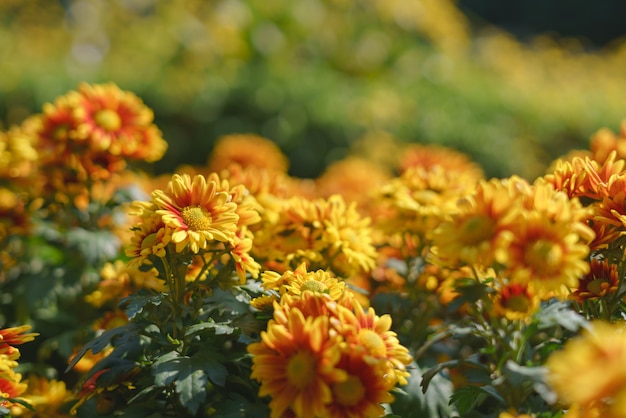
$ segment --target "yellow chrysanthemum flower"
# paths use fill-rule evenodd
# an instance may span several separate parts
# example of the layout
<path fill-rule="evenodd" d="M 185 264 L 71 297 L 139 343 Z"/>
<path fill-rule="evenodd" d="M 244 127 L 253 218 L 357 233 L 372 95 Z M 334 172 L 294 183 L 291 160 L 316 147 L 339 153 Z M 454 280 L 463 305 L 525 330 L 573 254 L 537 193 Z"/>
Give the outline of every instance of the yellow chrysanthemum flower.
<path fill-rule="evenodd" d="M 282 208 L 275 223 L 265 223 L 261 229 L 255 230 L 254 256 L 269 268 L 282 271 L 291 269 L 305 261 L 317 269 L 328 269 L 343 277 L 348 277 L 359 272 L 371 270 L 375 266 L 376 251 L 372 243 L 370 223 L 369 218 L 361 218 L 354 205 L 346 205 L 342 198 L 336 195 L 328 199 L 309 200 L 303 197 L 296 197 L 282 201 Z"/>
<path fill-rule="evenodd" d="M 63 418 L 72 416 L 68 412 L 61 409 L 66 403 L 74 399 L 72 392 L 66 388 L 65 382 L 52 379 L 51 380 L 31 374 L 26 381 L 27 389 L 20 397 L 30 404 L 35 410 L 35 412 L 22 408 L 13 412 L 15 416 L 27 418 L 32 417 Z"/>
<path fill-rule="evenodd" d="M 238 217 L 236 213 L 237 205 L 231 201 L 228 193 L 224 191 L 218 191 L 219 185 L 214 181 L 207 181 L 204 176 L 198 175 L 192 179 L 189 175 L 182 175 L 174 174 L 166 190 L 155 190 L 152 194 L 153 201 L 157 208 L 156 213 L 162 216 L 163 223 L 172 230 L 171 240 L 175 245 L 175 251 L 179 253 L 188 247 L 192 253 L 197 253 L 207 248 L 212 241 L 227 242 L 233 238 L 237 227 Z"/>
<path fill-rule="evenodd" d="M 545 364 L 548 370 L 547 381 L 557 394 L 560 400 L 567 405 L 576 405 L 581 409 L 599 407 L 607 412 L 601 416 L 626 417 L 626 409 L 616 412 L 617 406 L 624 406 L 626 402 L 626 348 L 626 331 L 622 323 L 612 324 L 599 321 L 594 321 L 589 329 L 583 330 L 582 334 L 567 341 L 562 350 L 552 353 Z"/>

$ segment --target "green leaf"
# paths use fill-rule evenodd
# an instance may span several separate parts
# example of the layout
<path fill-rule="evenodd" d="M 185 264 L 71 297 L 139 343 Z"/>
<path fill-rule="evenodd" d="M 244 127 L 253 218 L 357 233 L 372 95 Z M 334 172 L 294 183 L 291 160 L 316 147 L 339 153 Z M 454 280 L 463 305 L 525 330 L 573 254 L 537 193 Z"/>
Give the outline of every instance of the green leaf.
<path fill-rule="evenodd" d="M 179 378 L 174 382 L 176 391 L 179 395 L 179 399 L 182 405 L 184 405 L 191 414 L 195 415 L 199 408 L 206 398 L 206 393 L 207 377 L 203 370 L 198 370 L 191 366 L 191 362 L 184 362 L 181 364 L 182 368 L 179 374 Z"/>
<path fill-rule="evenodd" d="M 75 227 L 68 231 L 66 237 L 69 248 L 75 248 L 83 255 L 87 262 L 96 264 L 106 260 L 112 260 L 118 255 L 121 245 L 119 237 L 111 231 L 107 230 L 89 230 L 79 227 Z"/>
<path fill-rule="evenodd" d="M 220 353 L 209 350 L 204 350 L 194 354 L 191 358 L 191 364 L 195 369 L 204 370 L 213 384 L 224 387 L 226 383 L 226 378 L 228 374 L 228 371 L 222 362 L 224 356 Z"/>
<path fill-rule="evenodd" d="M 460 416 L 464 416 L 469 413 L 484 402 L 490 397 L 497 399 L 500 403 L 503 400 L 491 386 L 482 387 L 474 386 L 463 386 L 454 392 L 450 398 L 450 404 L 454 404 L 456 407 Z"/>
<path fill-rule="evenodd" d="M 538 328 L 541 329 L 551 328 L 558 325 L 572 332 L 577 332 L 580 328 L 584 328 L 588 326 L 588 322 L 585 318 L 574 311 L 569 307 L 569 303 L 561 301 L 557 301 L 550 303 L 538 311 L 536 318 L 538 321 Z"/>
<path fill-rule="evenodd" d="M 181 357 L 179 353 L 175 351 L 173 351 L 162 356 L 152 364 L 152 374 L 154 378 L 155 385 L 163 387 L 168 385 L 173 382 L 178 376 L 182 367 L 182 365 L 185 361 L 189 362 L 189 358 L 185 357 Z"/>
<path fill-rule="evenodd" d="M 396 400 L 388 406 L 391 412 L 405 418 L 414 417 L 429 417 L 450 416 L 451 409 L 448 403 L 450 397 L 452 393 L 452 385 L 450 381 L 437 373 L 429 379 L 428 390 L 422 393 L 419 386 L 423 383 L 422 370 L 414 361 L 408 368 L 411 374 L 408 378 L 407 385 L 401 389 L 396 389 L 394 395 Z"/>
<path fill-rule="evenodd" d="M 148 304 L 156 306 L 160 305 L 165 296 L 163 293 L 155 294 L 142 289 L 137 293 L 129 296 L 121 300 L 119 304 L 120 308 L 126 306 L 125 313 L 131 321 L 136 316 L 143 311 L 144 307 Z"/>
<path fill-rule="evenodd" d="M 81 348 L 75 357 L 71 361 L 66 369 L 66 372 L 72 369 L 85 354 L 90 349 L 94 355 L 98 353 L 110 344 L 111 340 L 115 337 L 122 336 L 127 333 L 135 333 L 135 324 L 128 324 L 123 326 L 106 331 Z"/>

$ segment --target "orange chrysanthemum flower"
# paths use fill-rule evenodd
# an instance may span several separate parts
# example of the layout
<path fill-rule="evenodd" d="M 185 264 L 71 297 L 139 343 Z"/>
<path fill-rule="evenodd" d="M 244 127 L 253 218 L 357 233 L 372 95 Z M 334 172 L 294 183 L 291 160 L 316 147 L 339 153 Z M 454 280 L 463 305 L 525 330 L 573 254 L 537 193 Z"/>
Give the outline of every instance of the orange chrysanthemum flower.
<path fill-rule="evenodd" d="M 336 367 L 341 355 L 340 337 L 329 332 L 329 319 L 323 316 L 313 317 L 306 317 L 297 309 L 290 309 L 286 324 L 269 321 L 267 331 L 261 332 L 261 341 L 248 345 L 248 351 L 253 355 L 252 378 L 260 382 L 259 396 L 270 396 L 271 418 L 281 418 L 290 409 L 297 417 L 308 418 L 327 416 L 326 406 L 332 399 L 331 387 L 334 383 L 346 380 L 346 373 Z"/>
<path fill-rule="evenodd" d="M 212 171 L 219 172 L 224 169 L 228 169 L 233 163 L 243 167 L 252 166 L 263 169 L 267 169 L 282 172 L 286 172 L 288 167 L 288 160 L 277 145 L 268 139 L 252 134 L 234 134 L 221 137 L 216 142 L 208 162 L 208 168 Z"/>
<path fill-rule="evenodd" d="M 592 409 L 599 407 L 606 412 L 601 416 L 625 417 L 626 390 L 626 334 L 623 324 L 610 324 L 599 321 L 594 321 L 589 329 L 585 329 L 580 336 L 571 339 L 566 342 L 562 350 L 552 353 L 546 362 L 548 383 L 557 394 L 560 400 L 567 405 L 577 405 L 581 408 L 588 408 Z"/>
<path fill-rule="evenodd" d="M 174 174 L 166 190 L 155 190 L 152 194 L 153 201 L 157 208 L 156 213 L 162 216 L 163 223 L 172 230 L 171 240 L 175 245 L 175 251 L 179 253 L 188 248 L 193 253 L 197 253 L 207 248 L 212 241 L 227 242 L 233 238 L 237 227 L 238 217 L 236 213 L 237 205 L 230 201 L 230 195 L 224 191 L 218 191 L 219 185 L 214 181 L 207 181 L 205 177 L 200 175 L 195 176 L 192 180 L 191 176 Z"/>
<path fill-rule="evenodd" d="M 598 299 L 618 290 L 619 286 L 619 282 L 618 265 L 609 263 L 607 260 L 600 260 L 592 257 L 590 265 L 590 272 L 579 278 L 578 286 L 574 288 L 570 298 L 580 302 L 590 299 Z"/>

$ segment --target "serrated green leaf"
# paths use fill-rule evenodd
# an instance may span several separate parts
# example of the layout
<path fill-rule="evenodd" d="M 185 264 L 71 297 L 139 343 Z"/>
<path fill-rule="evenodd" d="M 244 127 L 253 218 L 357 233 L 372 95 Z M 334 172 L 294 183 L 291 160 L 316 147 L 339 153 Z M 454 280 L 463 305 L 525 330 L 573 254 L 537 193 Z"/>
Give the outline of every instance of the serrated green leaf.
<path fill-rule="evenodd" d="M 489 394 L 481 389 L 483 388 L 472 386 L 463 386 L 454 392 L 450 398 L 450 404 L 455 405 L 459 414 L 463 416 L 469 413 L 484 402 L 488 398 Z"/>
<path fill-rule="evenodd" d="M 226 378 L 228 374 L 228 371 L 222 362 L 224 356 L 220 353 L 207 350 L 195 354 L 191 359 L 191 364 L 195 369 L 204 370 L 208 376 L 211 382 L 219 386 L 224 387 L 226 383 Z"/>
<path fill-rule="evenodd" d="M 141 313 L 146 305 L 149 304 L 156 306 L 160 305 L 165 295 L 161 293 L 157 294 L 149 293 L 143 290 L 139 292 L 131 295 L 125 298 L 120 301 L 119 306 L 122 307 L 126 306 L 125 312 L 130 321 L 140 313 Z"/>
<path fill-rule="evenodd" d="M 110 342 L 114 337 L 123 335 L 126 333 L 130 332 L 134 333 L 135 329 L 134 324 L 128 324 L 123 326 L 106 331 L 81 348 L 71 361 L 66 369 L 66 372 L 72 369 L 85 354 L 89 350 L 91 350 L 93 354 L 97 354 L 111 343 Z"/>

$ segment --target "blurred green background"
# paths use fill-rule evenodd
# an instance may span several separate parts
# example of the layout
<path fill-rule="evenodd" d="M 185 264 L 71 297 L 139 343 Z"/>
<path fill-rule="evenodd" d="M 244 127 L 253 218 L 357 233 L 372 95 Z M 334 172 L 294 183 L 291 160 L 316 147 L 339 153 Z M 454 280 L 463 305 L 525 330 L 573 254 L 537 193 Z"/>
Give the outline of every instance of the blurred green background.
<path fill-rule="evenodd" d="M 40 111 L 43 104 L 77 87 L 79 82 L 114 82 L 140 96 L 155 113 L 155 120 L 170 145 L 167 154 L 153 169 L 157 172 L 170 172 L 182 164 L 204 164 L 218 136 L 230 133 L 255 133 L 274 140 L 290 158 L 292 176 L 317 177 L 328 163 L 344 157 L 360 139 L 392 136 L 403 142 L 436 143 L 465 151 L 484 167 L 489 176 L 521 175 L 530 178 L 540 175 L 552 159 L 574 148 L 586 148 L 590 136 L 602 126 L 617 130 L 626 105 L 626 44 L 620 39 L 622 27 L 617 21 L 626 7 L 615 1 L 582 2 L 578 1 L 505 3 L 485 0 L 313 0 L 168 0 L 0 0 L 0 128 L 5 129 Z"/>

